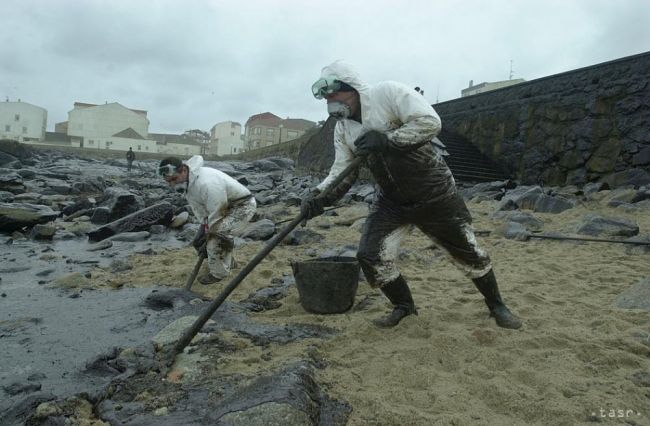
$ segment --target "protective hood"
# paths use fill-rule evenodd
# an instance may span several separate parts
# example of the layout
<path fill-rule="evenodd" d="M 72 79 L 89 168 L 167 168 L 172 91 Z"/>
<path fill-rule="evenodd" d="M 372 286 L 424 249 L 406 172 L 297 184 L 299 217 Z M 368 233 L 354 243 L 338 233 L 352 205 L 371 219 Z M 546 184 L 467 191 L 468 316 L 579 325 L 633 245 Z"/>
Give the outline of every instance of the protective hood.
<path fill-rule="evenodd" d="M 199 155 L 194 155 L 189 159 L 183 162 L 185 164 L 188 166 L 191 175 L 196 175 L 199 169 L 203 166 L 204 162 L 203 156 Z"/>
<path fill-rule="evenodd" d="M 355 141 L 362 135 L 372 130 L 384 133 L 392 147 L 400 151 L 412 151 L 424 157 L 417 159 L 422 162 L 422 168 L 414 168 L 409 175 L 429 170 L 431 153 L 420 152 L 420 148 L 429 142 L 439 133 L 441 126 L 440 118 L 432 107 L 423 96 L 404 83 L 392 81 L 385 81 L 370 85 L 363 81 L 353 67 L 339 60 L 323 68 L 321 78 L 328 81 L 339 80 L 354 88 L 359 93 L 361 110 L 361 120 L 344 119 L 337 120 L 334 132 L 335 159 L 328 176 L 318 187 L 322 191 L 343 170 L 349 165 L 356 154 Z M 404 189 L 393 184 L 394 176 L 403 174 L 405 169 L 399 164 L 393 165 L 388 171 L 388 164 L 386 159 L 372 172 L 377 182 L 378 177 L 388 176 L 393 188 L 390 192 L 399 193 Z M 381 160 L 384 156 L 374 156 Z M 401 157 L 393 155 L 388 157 Z"/>
<path fill-rule="evenodd" d="M 369 87 L 361 78 L 357 71 L 349 64 L 342 60 L 338 60 L 324 67 L 321 72 L 321 77 L 335 76 L 337 80 L 339 80 L 353 87 L 360 95 L 362 107 L 367 101 Z"/>

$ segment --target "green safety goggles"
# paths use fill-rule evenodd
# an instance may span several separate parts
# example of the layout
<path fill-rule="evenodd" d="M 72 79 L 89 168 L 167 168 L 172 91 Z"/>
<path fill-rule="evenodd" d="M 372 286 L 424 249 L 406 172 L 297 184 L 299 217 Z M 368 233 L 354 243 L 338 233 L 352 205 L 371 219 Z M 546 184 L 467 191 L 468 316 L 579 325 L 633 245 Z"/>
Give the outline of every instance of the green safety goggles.
<path fill-rule="evenodd" d="M 335 76 L 329 76 L 321 78 L 315 82 L 312 86 L 312 92 L 315 98 L 322 99 L 331 94 L 335 92 L 342 91 L 347 91 L 354 90 L 351 86 L 339 80 L 337 80 Z"/>
<path fill-rule="evenodd" d="M 160 166 L 157 170 L 158 177 L 159 176 L 164 177 L 171 176 L 175 174 L 177 174 L 177 170 L 175 166 L 171 164 L 165 164 L 164 166 Z"/>

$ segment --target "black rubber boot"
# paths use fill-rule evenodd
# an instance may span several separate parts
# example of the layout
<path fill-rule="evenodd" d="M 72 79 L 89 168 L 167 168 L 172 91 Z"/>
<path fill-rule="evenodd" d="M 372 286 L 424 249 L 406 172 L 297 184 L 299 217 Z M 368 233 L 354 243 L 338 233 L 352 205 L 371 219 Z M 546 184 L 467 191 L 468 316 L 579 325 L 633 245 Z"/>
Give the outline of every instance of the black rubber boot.
<path fill-rule="evenodd" d="M 372 321 L 377 326 L 383 328 L 390 328 L 395 326 L 405 317 L 412 314 L 418 315 L 409 287 L 404 278 L 400 275 L 398 278 L 380 288 L 380 289 L 391 302 L 394 306 L 393 312 L 379 319 Z"/>
<path fill-rule="evenodd" d="M 209 285 L 221 281 L 221 279 L 216 277 L 210 273 L 208 273 L 199 278 L 199 282 L 204 285 Z"/>
<path fill-rule="evenodd" d="M 496 277 L 491 269 L 485 276 L 472 280 L 477 288 L 484 297 L 486 305 L 487 305 L 490 311 L 490 316 L 494 317 L 498 326 L 503 328 L 516 329 L 520 328 L 522 323 L 515 315 L 511 313 L 504 303 L 499 292 Z"/>

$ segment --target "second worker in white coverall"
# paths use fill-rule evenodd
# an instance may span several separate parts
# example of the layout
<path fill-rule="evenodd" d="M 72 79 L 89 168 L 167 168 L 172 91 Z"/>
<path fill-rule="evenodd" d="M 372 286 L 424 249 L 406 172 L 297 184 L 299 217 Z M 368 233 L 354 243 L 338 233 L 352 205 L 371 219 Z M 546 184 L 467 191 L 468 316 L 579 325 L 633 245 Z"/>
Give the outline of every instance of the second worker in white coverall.
<path fill-rule="evenodd" d="M 201 240 L 201 234 L 205 233 L 209 273 L 199 278 L 199 282 L 206 285 L 218 282 L 229 275 L 234 261 L 233 256 L 234 242 L 232 231 L 244 225 L 252 219 L 256 210 L 256 200 L 249 190 L 242 184 L 230 176 L 216 169 L 203 166 L 204 160 L 200 155 L 195 155 L 185 162 L 175 157 L 169 157 L 162 160 L 159 165 L 158 172 L 171 186 L 182 188 L 194 215 L 201 221 L 201 227 L 195 241 Z"/>

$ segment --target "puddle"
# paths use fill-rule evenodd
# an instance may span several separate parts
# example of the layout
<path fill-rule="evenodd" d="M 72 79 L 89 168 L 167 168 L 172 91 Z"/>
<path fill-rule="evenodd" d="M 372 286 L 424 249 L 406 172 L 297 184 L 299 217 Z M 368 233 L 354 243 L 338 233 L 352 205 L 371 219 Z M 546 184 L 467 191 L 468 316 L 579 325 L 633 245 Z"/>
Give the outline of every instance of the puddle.
<path fill-rule="evenodd" d="M 96 266 L 107 267 L 116 261 L 125 261 L 130 254 L 149 249 L 180 247 L 187 244 L 170 237 L 169 241 L 114 242 L 111 248 L 95 252 L 86 252 L 86 241 L 70 240 L 43 243 L 20 239 L 8 245 L 9 238 L 0 239 L 0 343 L 2 349 L 2 368 L 0 372 L 0 413 L 35 391 L 47 392 L 57 396 L 65 396 L 80 391 L 94 391 L 111 379 L 82 373 L 87 363 L 113 347 L 126 347 L 144 344 L 171 321 L 182 315 L 179 309 L 154 310 L 142 305 L 143 300 L 157 288 L 125 288 L 118 290 L 77 289 L 73 292 L 51 287 L 45 284 L 62 276 L 76 272 L 83 274 L 91 273 Z"/>

